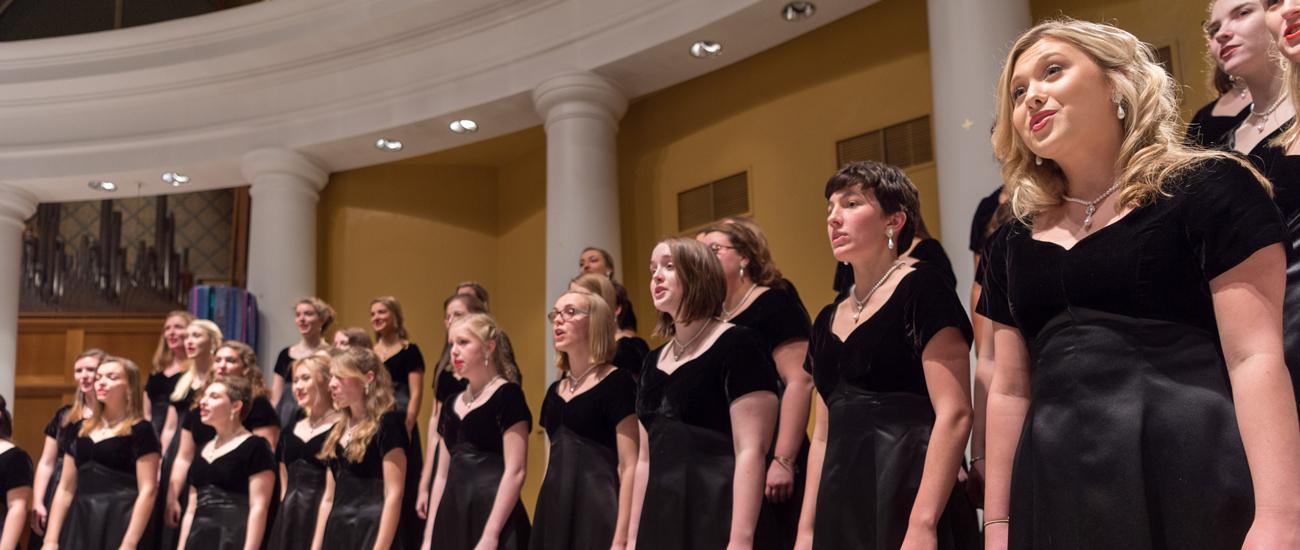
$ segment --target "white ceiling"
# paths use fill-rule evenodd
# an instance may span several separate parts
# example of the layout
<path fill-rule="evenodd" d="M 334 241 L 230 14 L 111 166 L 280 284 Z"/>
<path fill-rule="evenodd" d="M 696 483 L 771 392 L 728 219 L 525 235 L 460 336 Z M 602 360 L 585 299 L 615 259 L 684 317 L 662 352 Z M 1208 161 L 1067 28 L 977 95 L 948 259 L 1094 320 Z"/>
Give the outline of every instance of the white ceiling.
<path fill-rule="evenodd" d="M 89 180 L 113 180 L 121 186 L 117 196 L 176 192 L 159 178 L 164 171 L 182 171 L 193 179 L 182 191 L 240 185 L 239 159 L 248 151 L 266 147 L 295 148 L 317 159 L 330 171 L 347 170 L 448 149 L 541 124 L 530 99 L 531 90 L 552 75 L 586 69 L 613 79 L 632 99 L 734 63 L 867 6 L 877 0 L 817 0 L 813 18 L 792 24 L 779 17 L 786 0 L 278 0 L 166 23 L 86 35 L 7 43 L 0 50 L 0 183 L 28 191 L 43 202 L 109 197 L 86 186 Z M 702 38 L 724 43 L 722 56 L 701 61 L 686 54 L 691 43 Z M 450 133 L 446 124 L 461 117 L 477 120 L 481 131 L 467 136 Z M 400 153 L 381 152 L 372 145 L 379 136 L 400 139 L 406 146 Z"/>

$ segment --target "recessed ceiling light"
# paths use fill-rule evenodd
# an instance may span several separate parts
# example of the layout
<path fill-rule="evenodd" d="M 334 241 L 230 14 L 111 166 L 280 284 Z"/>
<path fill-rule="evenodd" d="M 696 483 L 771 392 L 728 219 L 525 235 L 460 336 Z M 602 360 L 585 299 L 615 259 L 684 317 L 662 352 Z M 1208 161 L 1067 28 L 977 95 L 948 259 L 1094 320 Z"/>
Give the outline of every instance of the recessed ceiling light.
<path fill-rule="evenodd" d="M 475 121 L 467 119 L 462 119 L 451 122 L 449 126 L 450 130 L 458 134 L 475 133 L 478 129 L 478 125 Z"/>
<path fill-rule="evenodd" d="M 402 150 L 403 146 L 402 142 L 398 140 L 384 138 L 380 138 L 375 143 L 375 147 L 380 150 L 393 152 Z"/>
<path fill-rule="evenodd" d="M 111 181 L 94 180 L 89 182 L 89 187 L 95 190 L 108 192 L 112 192 L 117 189 L 117 185 Z"/>
<path fill-rule="evenodd" d="M 162 180 L 174 187 L 178 187 L 184 185 L 190 181 L 190 177 L 177 172 L 167 172 L 162 175 Z"/>
<path fill-rule="evenodd" d="M 787 4 L 783 7 L 781 12 L 784 19 L 789 22 L 796 22 L 810 18 L 816 11 L 815 5 L 811 2 L 801 1 L 795 1 Z"/>
<path fill-rule="evenodd" d="M 713 41 L 703 40 L 694 43 L 690 48 L 690 54 L 697 58 L 705 58 L 719 56 L 722 49 L 722 44 Z"/>

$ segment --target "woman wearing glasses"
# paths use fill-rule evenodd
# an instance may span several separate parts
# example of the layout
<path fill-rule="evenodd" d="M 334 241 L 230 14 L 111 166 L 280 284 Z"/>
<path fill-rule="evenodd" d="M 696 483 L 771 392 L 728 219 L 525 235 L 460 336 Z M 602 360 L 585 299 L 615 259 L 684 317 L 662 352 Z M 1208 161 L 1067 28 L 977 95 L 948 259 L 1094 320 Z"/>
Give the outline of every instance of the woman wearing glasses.
<path fill-rule="evenodd" d="M 613 312 L 604 299 L 584 289 L 573 289 L 559 297 L 548 318 L 552 325 L 557 356 L 556 365 L 563 377 L 550 386 L 542 406 L 540 421 L 547 432 L 550 445 L 548 466 L 538 497 L 530 549 L 604 550 L 625 547 L 630 516 L 631 498 L 639 442 L 635 416 L 636 385 L 629 373 L 610 364 L 615 347 L 614 334 L 616 330 Z"/>

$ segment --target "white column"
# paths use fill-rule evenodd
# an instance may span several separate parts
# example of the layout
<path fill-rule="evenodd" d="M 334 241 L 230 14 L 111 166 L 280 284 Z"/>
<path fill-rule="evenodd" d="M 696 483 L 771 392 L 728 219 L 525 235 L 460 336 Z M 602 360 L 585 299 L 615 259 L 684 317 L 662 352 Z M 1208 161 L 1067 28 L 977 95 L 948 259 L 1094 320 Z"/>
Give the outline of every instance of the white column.
<path fill-rule="evenodd" d="M 258 352 L 263 368 L 269 372 L 274 354 L 284 347 L 293 344 L 299 337 L 294 324 L 292 302 L 299 297 L 312 295 L 316 293 L 317 205 L 320 191 L 328 182 L 328 172 L 315 161 L 296 151 L 284 149 L 259 149 L 246 154 L 242 160 L 242 175 L 250 184 L 250 216 L 247 289 L 257 297 L 260 315 Z"/>
<path fill-rule="evenodd" d="M 616 266 L 622 266 L 619 214 L 617 161 L 617 138 L 618 122 L 627 109 L 627 98 L 615 83 L 587 71 L 558 75 L 548 80 L 533 91 L 534 106 L 545 121 L 547 140 L 546 284 L 548 305 L 567 288 L 568 282 L 577 272 L 577 260 L 583 248 L 591 245 L 610 251 Z M 547 331 L 547 366 L 553 363 L 553 348 Z M 548 386 L 555 376 L 554 369 L 546 368 Z"/>
<path fill-rule="evenodd" d="M 22 256 L 22 237 L 26 220 L 34 214 L 37 206 L 37 199 L 30 192 L 0 183 L 0 282 L 0 326 L 0 393 L 8 403 L 8 408 L 12 412 L 16 400 L 15 387 L 20 284 Z"/>
<path fill-rule="evenodd" d="M 978 201 L 1002 183 L 999 167 L 993 157 L 989 132 L 995 112 L 995 84 L 1010 45 L 1030 24 L 1029 0 L 928 0 L 928 23 L 933 109 L 932 122 L 934 130 L 943 241 L 957 274 L 959 295 L 967 302 L 973 273 L 972 255 L 968 249 L 971 222 Z"/>

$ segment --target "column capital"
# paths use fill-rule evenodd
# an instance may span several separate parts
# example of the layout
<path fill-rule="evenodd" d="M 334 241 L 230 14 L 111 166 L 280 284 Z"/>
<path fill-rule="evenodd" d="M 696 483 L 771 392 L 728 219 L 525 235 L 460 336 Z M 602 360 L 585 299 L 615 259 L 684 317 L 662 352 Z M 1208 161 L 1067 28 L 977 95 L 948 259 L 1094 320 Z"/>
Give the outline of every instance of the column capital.
<path fill-rule="evenodd" d="M 535 108 L 548 127 L 555 121 L 573 117 L 595 118 L 617 126 L 617 121 L 625 114 L 628 103 L 627 97 L 618 84 L 611 80 L 590 72 L 583 71 L 556 75 L 548 79 L 533 90 L 532 97 Z"/>
<path fill-rule="evenodd" d="M 25 221 L 33 215 L 37 208 L 38 200 L 35 195 L 24 189 L 8 184 L 0 183 L 0 224 L 10 224 L 21 228 Z"/>
<path fill-rule="evenodd" d="M 329 173 L 319 162 L 304 154 L 294 150 L 278 148 L 263 148 L 246 153 L 241 160 L 241 172 L 246 181 L 256 188 L 259 180 L 264 176 L 273 175 L 289 176 L 293 180 L 309 185 L 313 193 L 318 193 L 328 183 Z"/>

